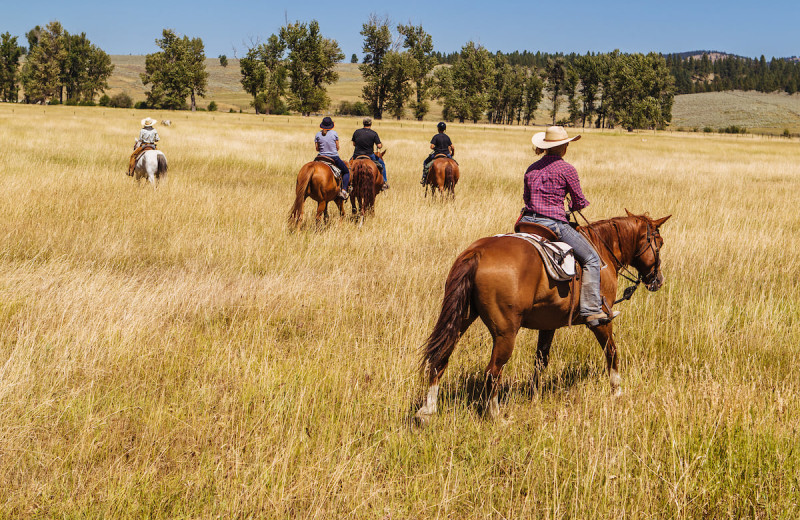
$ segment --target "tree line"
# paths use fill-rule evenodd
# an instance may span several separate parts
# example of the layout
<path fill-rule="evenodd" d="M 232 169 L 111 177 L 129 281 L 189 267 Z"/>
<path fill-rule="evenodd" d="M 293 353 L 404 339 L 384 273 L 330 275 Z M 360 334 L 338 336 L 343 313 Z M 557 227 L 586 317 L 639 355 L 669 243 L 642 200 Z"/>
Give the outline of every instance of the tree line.
<path fill-rule="evenodd" d="M 705 51 L 698 59 L 691 56 L 685 57 L 673 54 L 666 56 L 667 66 L 675 79 L 676 93 L 683 94 L 735 90 L 753 90 L 767 93 L 782 91 L 792 95 L 800 90 L 800 61 L 773 58 L 768 62 L 763 54 L 758 60 L 732 55 L 725 55 L 718 59 L 712 59 Z"/>
<path fill-rule="evenodd" d="M 530 124 L 543 100 L 547 99 L 551 123 L 609 128 L 664 128 L 670 121 L 674 94 L 734 89 L 795 92 L 800 84 L 800 64 L 784 60 L 754 60 L 732 56 L 712 61 L 706 53 L 699 60 L 679 55 L 606 53 L 558 54 L 525 51 L 491 53 L 476 42 L 467 42 L 459 51 L 445 54 L 435 51 L 432 36 L 421 26 L 399 24 L 393 27 L 389 20 L 372 15 L 362 26 L 362 60 L 358 66 L 363 78 L 362 102 L 344 102 L 333 108 L 337 113 L 402 118 L 409 114 L 420 121 L 428 114 L 432 100 L 441 103 L 444 120 L 473 121 L 485 120 L 501 124 Z M 240 62 L 242 88 L 253 97 L 251 104 L 257 113 L 316 113 L 331 109 L 327 88 L 340 78 L 334 67 L 345 58 L 336 40 L 323 37 L 318 21 L 288 23 L 264 41 L 252 40 Z M 23 47 L 7 32 L 0 36 L 0 100 L 17 101 L 21 84 L 25 103 L 66 102 L 93 104 L 95 97 L 106 89 L 113 67 L 107 54 L 89 41 L 84 34 L 70 35 L 57 21 L 27 32 L 28 48 Z M 140 76 L 148 98 L 138 106 L 167 109 L 196 109 L 196 98 L 206 95 L 208 75 L 202 39 L 179 35 L 167 28 L 155 42 L 161 50 L 145 57 L 145 72 Z M 130 107 L 131 99 L 122 93 L 119 100 L 102 96 L 101 104 Z M 227 56 L 219 56 L 221 65 L 227 66 Z M 349 61 L 359 62 L 355 53 Z"/>
<path fill-rule="evenodd" d="M 23 102 L 30 103 L 58 102 L 63 103 L 92 103 L 97 94 L 108 88 L 108 79 L 114 70 L 110 57 L 101 49 L 89 41 L 85 34 L 69 34 L 58 21 L 52 21 L 44 27 L 36 26 L 26 34 L 28 48 L 20 45 L 17 38 L 6 32 L 0 36 L 0 100 L 18 102 L 20 83 L 24 92 Z M 20 69 L 19 62 L 24 54 L 27 58 Z"/>

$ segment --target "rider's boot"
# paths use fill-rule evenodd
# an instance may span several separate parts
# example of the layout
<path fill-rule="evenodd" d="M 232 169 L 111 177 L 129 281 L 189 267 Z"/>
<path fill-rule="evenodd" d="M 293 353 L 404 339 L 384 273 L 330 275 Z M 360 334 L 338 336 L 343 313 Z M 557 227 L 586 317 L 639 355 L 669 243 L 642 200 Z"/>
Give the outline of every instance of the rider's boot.
<path fill-rule="evenodd" d="M 602 307 L 602 298 L 600 290 L 600 274 L 599 270 L 584 267 L 582 272 L 579 321 L 583 321 L 589 328 L 592 328 L 609 323 L 621 313 L 613 310 L 610 314 L 605 312 Z"/>

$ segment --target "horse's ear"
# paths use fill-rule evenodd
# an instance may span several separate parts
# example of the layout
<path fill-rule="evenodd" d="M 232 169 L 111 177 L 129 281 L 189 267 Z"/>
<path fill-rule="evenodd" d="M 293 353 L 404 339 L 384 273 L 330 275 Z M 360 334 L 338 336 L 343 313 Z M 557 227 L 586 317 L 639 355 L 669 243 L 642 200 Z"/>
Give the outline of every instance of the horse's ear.
<path fill-rule="evenodd" d="M 628 217 L 634 217 L 635 215 L 628 211 L 626 207 L 625 210 L 625 211 Z"/>
<path fill-rule="evenodd" d="M 671 216 L 672 215 L 669 215 L 660 219 L 654 220 L 653 222 L 656 228 L 658 228 L 666 222 Z"/>
<path fill-rule="evenodd" d="M 386 154 L 388 150 L 387 148 L 384 148 L 381 155 L 381 158 L 383 158 Z"/>

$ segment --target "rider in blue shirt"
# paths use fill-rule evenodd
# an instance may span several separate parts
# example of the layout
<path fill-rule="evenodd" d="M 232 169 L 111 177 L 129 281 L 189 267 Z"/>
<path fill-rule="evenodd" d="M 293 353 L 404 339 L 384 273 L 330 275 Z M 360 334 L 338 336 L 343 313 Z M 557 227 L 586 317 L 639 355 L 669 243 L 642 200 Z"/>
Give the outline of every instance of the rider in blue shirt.
<path fill-rule="evenodd" d="M 339 157 L 338 153 L 340 144 L 337 132 L 334 129 L 334 123 L 331 118 L 326 116 L 320 125 L 321 130 L 315 135 L 315 147 L 319 155 L 330 158 L 342 172 L 342 189 L 339 196 L 343 199 L 348 199 L 348 190 L 350 175 L 349 169 L 346 163 Z"/>

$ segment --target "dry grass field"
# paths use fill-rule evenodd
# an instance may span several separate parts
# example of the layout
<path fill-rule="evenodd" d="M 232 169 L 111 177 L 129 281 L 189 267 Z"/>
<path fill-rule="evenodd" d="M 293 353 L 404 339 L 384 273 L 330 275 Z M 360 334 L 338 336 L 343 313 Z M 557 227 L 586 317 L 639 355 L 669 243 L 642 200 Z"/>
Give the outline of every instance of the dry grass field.
<path fill-rule="evenodd" d="M 800 94 L 790 95 L 783 93 L 775 93 L 767 94 L 758 92 L 729 91 L 725 92 L 695 94 L 676 96 L 673 111 L 672 128 L 683 127 L 690 130 L 696 128 L 701 131 L 708 126 L 715 131 L 733 125 L 746 128 L 750 133 L 779 134 L 788 129 L 793 134 L 800 134 Z"/>
<path fill-rule="evenodd" d="M 463 175 L 452 204 L 423 199 L 418 171 L 434 127 L 407 122 L 378 122 L 392 189 L 378 196 L 375 216 L 360 227 L 334 218 L 323 231 L 286 232 L 298 167 L 310 159 L 317 119 L 213 113 L 182 114 L 91 108 L 0 105 L 0 390 L 0 518 L 743 518 L 797 518 L 800 514 L 800 375 L 797 364 L 800 335 L 800 236 L 800 142 L 673 133 L 588 133 L 568 150 L 592 205 L 584 214 L 596 219 L 643 211 L 673 218 L 662 228 L 665 287 L 655 293 L 637 292 L 616 323 L 625 396 L 611 399 L 604 358 L 592 335 L 583 326 L 559 331 L 541 387 L 531 390 L 536 332 L 521 332 L 500 393 L 504 425 L 482 419 L 477 394 L 490 351 L 490 336 L 479 321 L 462 338 L 443 381 L 439 414 L 425 430 L 409 424 L 424 390 L 417 370 L 420 348 L 437 317 L 446 275 L 456 255 L 478 237 L 509 231 L 521 206 L 522 173 L 533 158 L 530 129 L 450 124 Z M 173 126 L 159 129 L 171 169 L 158 190 L 136 184 L 122 172 L 143 115 L 173 119 Z M 347 156 L 355 121 L 340 119 L 337 126 Z"/>

